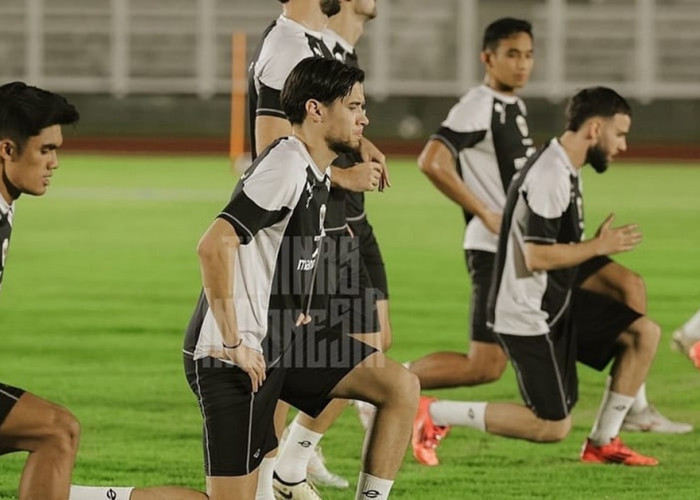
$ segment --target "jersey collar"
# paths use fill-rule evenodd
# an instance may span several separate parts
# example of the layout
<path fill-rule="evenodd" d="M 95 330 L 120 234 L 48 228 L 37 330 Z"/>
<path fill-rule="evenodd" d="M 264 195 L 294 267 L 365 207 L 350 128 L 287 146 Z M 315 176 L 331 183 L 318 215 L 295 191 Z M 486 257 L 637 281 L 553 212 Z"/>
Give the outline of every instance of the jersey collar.
<path fill-rule="evenodd" d="M 328 45 L 332 50 L 332 44 L 335 43 L 339 44 L 346 52 L 350 54 L 354 52 L 355 48 L 337 33 L 333 30 L 327 27 L 323 32 L 323 36 Z"/>
<path fill-rule="evenodd" d="M 299 23 L 281 14 L 278 19 L 280 23 L 290 27 L 291 29 L 308 34 L 320 40 L 324 40 L 321 32 L 311 30 Z"/>
<path fill-rule="evenodd" d="M 515 95 L 508 95 L 497 91 L 487 85 L 482 83 L 480 86 L 480 88 L 494 97 L 508 104 L 515 104 L 519 102 L 519 97 Z"/>

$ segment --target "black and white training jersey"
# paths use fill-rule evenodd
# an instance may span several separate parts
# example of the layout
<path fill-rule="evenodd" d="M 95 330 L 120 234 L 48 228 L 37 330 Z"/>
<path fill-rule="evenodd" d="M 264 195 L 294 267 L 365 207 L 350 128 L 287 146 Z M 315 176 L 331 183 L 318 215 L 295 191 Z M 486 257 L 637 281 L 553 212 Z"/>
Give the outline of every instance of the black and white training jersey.
<path fill-rule="evenodd" d="M 507 188 L 514 173 L 525 165 L 528 156 L 535 152 L 526 119 L 526 106 L 520 98 L 500 93 L 483 84 L 470 90 L 450 111 L 438 132 L 431 137 L 444 143 L 453 153 L 458 171 L 464 183 L 491 210 L 500 213 L 505 205 Z M 464 242 L 464 249 L 497 252 L 498 236 L 488 230 L 482 221 L 465 211 L 466 228 Z"/>
<path fill-rule="evenodd" d="M 495 278 L 489 296 L 489 321 L 497 333 L 526 336 L 545 334 L 569 306 L 571 294 L 578 266 L 547 271 L 529 271 L 525 264 L 525 243 L 548 244 L 567 244 L 581 242 L 584 231 L 582 189 L 580 173 L 572 164 L 567 154 L 556 139 L 553 139 L 530 159 L 525 168 L 514 177 L 508 191 L 496 259 Z"/>
<path fill-rule="evenodd" d="M 314 296 L 315 277 L 322 241 L 324 220 L 330 185 L 330 169 L 316 166 L 302 142 L 292 136 L 276 140 L 251 166 L 241 177 L 228 204 L 217 217 L 230 223 L 242 243 L 233 257 L 233 296 L 239 334 L 246 346 L 262 351 L 262 341 L 268 333 L 271 315 L 289 311 L 289 316 L 295 318 L 303 311 L 307 311 Z M 220 349 L 222 337 L 203 291 L 185 334 L 184 352 L 196 359 L 208 356 L 211 349 Z"/>
<path fill-rule="evenodd" d="M 8 204 L 0 194 L 0 289 L 1 291 L 3 277 L 5 268 L 5 264 L 9 246 L 13 220 L 14 210 L 14 203 Z"/>
<path fill-rule="evenodd" d="M 248 94 L 249 116 L 249 127 L 251 142 L 251 153 L 254 159 L 256 155 L 255 130 L 255 116 L 273 116 L 286 119 L 280 100 L 281 91 L 287 78 L 295 66 L 304 59 L 310 57 L 331 58 L 333 57 L 323 40 L 322 34 L 308 29 L 281 14 L 265 31 L 249 69 Z"/>

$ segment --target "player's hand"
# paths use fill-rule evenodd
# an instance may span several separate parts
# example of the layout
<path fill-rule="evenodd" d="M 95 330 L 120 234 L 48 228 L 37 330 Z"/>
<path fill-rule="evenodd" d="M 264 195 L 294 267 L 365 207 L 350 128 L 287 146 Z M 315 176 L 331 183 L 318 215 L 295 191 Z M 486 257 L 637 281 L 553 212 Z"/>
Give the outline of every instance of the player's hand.
<path fill-rule="evenodd" d="M 382 167 L 379 163 L 370 161 L 357 164 L 352 167 L 343 169 L 338 168 L 334 170 L 332 177 L 338 186 L 351 191 L 360 192 L 371 191 L 380 187 L 382 180 Z"/>
<path fill-rule="evenodd" d="M 598 241 L 598 254 L 603 255 L 611 255 L 632 250 L 642 241 L 642 234 L 637 224 L 630 224 L 616 228 L 611 228 L 615 215 L 611 213 L 596 231 L 596 238 Z"/>
<path fill-rule="evenodd" d="M 495 234 L 499 235 L 502 221 L 502 214 L 486 210 L 480 217 L 488 230 Z"/>
<path fill-rule="evenodd" d="M 239 347 L 233 349 L 223 348 L 223 359 L 228 360 L 236 364 L 242 370 L 247 373 L 250 378 L 253 392 L 257 392 L 265 380 L 266 376 L 266 368 L 264 358 L 260 352 L 241 344 Z"/>
<path fill-rule="evenodd" d="M 387 187 L 391 187 L 389 172 L 386 162 L 386 157 L 373 143 L 364 137 L 363 136 L 360 146 L 360 154 L 364 162 L 372 162 L 380 164 L 382 169 L 380 182 L 377 187 L 380 192 L 384 190 Z"/>

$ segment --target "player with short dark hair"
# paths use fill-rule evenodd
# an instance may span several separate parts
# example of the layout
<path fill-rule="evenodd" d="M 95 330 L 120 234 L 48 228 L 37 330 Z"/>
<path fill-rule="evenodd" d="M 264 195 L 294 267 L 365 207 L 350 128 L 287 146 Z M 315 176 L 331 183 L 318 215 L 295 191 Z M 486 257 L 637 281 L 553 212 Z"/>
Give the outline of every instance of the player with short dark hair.
<path fill-rule="evenodd" d="M 201 239 L 199 247 L 204 290 L 191 322 L 185 344 L 187 377 L 201 404 L 205 425 L 205 455 L 210 496 L 233 491 L 255 492 L 258 464 L 277 446 L 272 424 L 275 405 L 279 398 L 315 417 L 332 398 L 360 397 L 380 406 L 381 424 L 375 427 L 365 468 L 358 485 L 359 494 L 371 488 L 386 496 L 403 457 L 402 448 L 408 440 L 411 416 L 417 404 L 418 381 L 400 366 L 364 343 L 347 336 L 339 336 L 325 321 L 324 290 L 315 289 L 315 275 L 323 250 L 324 220 L 330 185 L 329 164 L 339 152 L 358 150 L 366 120 L 362 86 L 363 72 L 331 59 L 309 58 L 298 64 L 290 75 L 281 94 L 282 109 L 293 116 L 293 136 L 277 140 L 264 151 L 242 177 L 230 202 Z M 321 367 L 309 367 L 306 354 L 319 351 Z M 298 123 L 298 103 L 305 98 L 303 123 Z M 289 487 L 289 495 L 309 486 L 303 482 Z M 333 358 L 336 350 L 344 361 Z"/>
<path fill-rule="evenodd" d="M 580 330 L 575 316 L 595 315 L 607 306 L 605 297 L 577 288 L 578 267 L 593 257 L 631 251 L 641 242 L 641 234 L 635 224 L 612 228 L 613 215 L 609 216 L 591 239 L 583 240 L 584 219 L 580 170 L 588 163 L 598 172 L 605 171 L 610 161 L 627 147 L 626 139 L 631 123 L 631 110 L 626 100 L 610 88 L 597 87 L 582 90 L 572 98 L 567 109 L 567 129 L 560 138 L 552 140 L 531 157 L 526 166 L 515 175 L 508 191 L 488 306 L 489 322 L 515 370 L 525 406 L 495 403 L 464 403 L 480 408 L 481 429 L 489 433 L 539 442 L 561 441 L 571 429 L 571 411 L 578 398 L 577 360 L 600 371 L 613 359 L 610 388 L 605 392 L 597 418 L 581 453 L 581 461 L 599 463 L 621 463 L 627 465 L 656 465 L 658 460 L 634 452 L 623 444 L 618 436 L 624 420 L 647 374 L 660 338 L 660 328 L 647 317 L 630 310 L 629 322 L 621 334 L 617 328 L 600 328 L 595 338 Z"/>
<path fill-rule="evenodd" d="M 15 202 L 23 193 L 38 196 L 45 194 L 53 174 L 59 165 L 57 152 L 63 143 L 62 126 L 76 123 L 80 119 L 77 109 L 62 96 L 21 82 L 13 82 L 0 86 L 0 286 L 4 275 L 14 216 Z M 65 499 L 69 491 L 70 479 L 78 448 L 80 430 L 78 420 L 66 409 L 18 388 L 0 383 L 0 454 L 21 451 L 29 452 L 19 485 L 19 499 Z"/>

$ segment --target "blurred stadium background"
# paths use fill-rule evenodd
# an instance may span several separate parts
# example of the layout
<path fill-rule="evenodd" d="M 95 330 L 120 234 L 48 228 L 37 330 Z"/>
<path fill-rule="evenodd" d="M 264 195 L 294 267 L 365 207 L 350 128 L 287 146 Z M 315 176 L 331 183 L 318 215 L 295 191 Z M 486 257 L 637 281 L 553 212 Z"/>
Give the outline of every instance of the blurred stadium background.
<path fill-rule="evenodd" d="M 635 101 L 635 122 L 631 139 L 633 156 L 697 157 L 700 127 L 700 5 L 697 0 L 379 0 L 380 16 L 372 22 L 357 51 L 367 72 L 372 124 L 369 134 L 393 151 L 412 153 L 443 118 L 456 97 L 483 77 L 478 55 L 482 30 L 492 19 L 506 15 L 527 18 L 535 25 L 536 67 L 531 81 L 523 93 L 529 106 L 531 128 L 539 139 L 557 132 L 562 122 L 561 111 L 564 99 L 575 90 L 590 84 L 607 84 Z M 114 138 L 177 138 L 181 141 L 131 141 L 130 147 L 227 151 L 231 78 L 231 33 L 246 33 L 249 60 L 265 27 L 281 10 L 276 0 L 1 0 L 0 5 L 0 80 L 20 79 L 70 95 L 85 115 L 71 146 L 105 149 L 128 145 Z M 200 140 L 184 145 L 183 138 Z"/>

